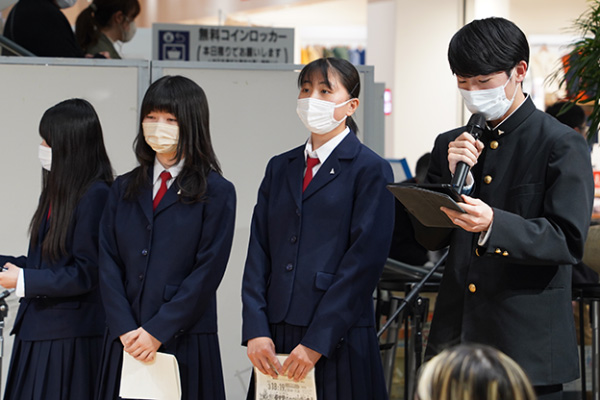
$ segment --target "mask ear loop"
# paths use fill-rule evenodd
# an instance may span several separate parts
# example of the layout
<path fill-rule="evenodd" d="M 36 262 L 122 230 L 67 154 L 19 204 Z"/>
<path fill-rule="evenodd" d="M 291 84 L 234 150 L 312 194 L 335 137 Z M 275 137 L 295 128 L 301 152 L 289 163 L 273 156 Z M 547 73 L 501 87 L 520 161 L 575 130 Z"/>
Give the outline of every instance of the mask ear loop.
<path fill-rule="evenodd" d="M 352 100 L 357 98 L 356 96 L 352 96 L 352 94 L 356 88 L 357 88 L 360 83 L 360 81 L 358 81 L 349 93 L 349 95 L 352 97 L 339 105 L 335 106 L 337 107 L 335 108 L 340 107 L 348 103 Z M 350 116 L 346 115 L 340 122 L 340 123 L 348 119 L 346 118 L 351 118 L 351 114 Z"/>
<path fill-rule="evenodd" d="M 518 85 L 516 81 L 515 84 L 515 89 L 513 95 L 511 99 L 511 103 L 513 102 L 516 96 L 516 91 L 517 93 Z M 512 71 L 511 70 L 511 75 L 510 75 L 508 80 L 505 84 L 503 88 L 504 89 L 508 84 L 512 78 L 512 77 L 514 74 L 514 67 Z"/>
<path fill-rule="evenodd" d="M 357 88 L 360 83 L 360 81 L 358 81 L 349 93 L 351 97 L 352 95 L 352 94 L 356 88 Z M 356 98 L 356 96 L 352 96 L 350 100 Z"/>

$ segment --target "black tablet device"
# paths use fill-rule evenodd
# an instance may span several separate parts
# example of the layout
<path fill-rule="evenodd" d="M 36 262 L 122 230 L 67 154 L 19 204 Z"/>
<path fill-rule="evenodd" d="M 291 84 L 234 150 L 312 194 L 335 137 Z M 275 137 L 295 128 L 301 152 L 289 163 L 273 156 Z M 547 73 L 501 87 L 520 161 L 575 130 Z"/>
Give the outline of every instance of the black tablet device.
<path fill-rule="evenodd" d="M 405 184 L 390 184 L 386 186 L 414 217 L 424 226 L 433 227 L 456 227 L 456 225 L 449 219 L 445 213 L 440 210 L 441 206 L 461 212 L 465 212 L 458 203 L 462 201 L 461 197 L 453 188 L 450 184 L 427 184 L 423 185 Z"/>

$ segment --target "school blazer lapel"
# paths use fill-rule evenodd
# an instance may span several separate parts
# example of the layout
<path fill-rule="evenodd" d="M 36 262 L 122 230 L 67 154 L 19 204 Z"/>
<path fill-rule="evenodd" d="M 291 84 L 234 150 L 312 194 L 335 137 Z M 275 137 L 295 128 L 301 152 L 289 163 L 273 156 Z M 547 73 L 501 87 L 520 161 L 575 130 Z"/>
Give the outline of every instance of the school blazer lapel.
<path fill-rule="evenodd" d="M 152 192 L 152 185 L 150 180 L 148 185 L 139 192 L 138 199 L 138 203 L 144 214 L 149 222 L 153 222 L 153 215 Z"/>
<path fill-rule="evenodd" d="M 154 216 L 177 201 L 179 196 L 177 195 L 178 188 L 176 179 L 166 192 L 155 210 L 153 208 L 153 199 L 152 194 L 153 190 L 152 183 L 152 171 L 149 171 L 148 185 L 142 189 L 138 197 L 138 202 L 144 214 L 149 222 L 153 222 Z"/>
<path fill-rule="evenodd" d="M 289 160 L 287 174 L 287 182 L 297 207 L 301 207 L 302 197 L 302 190 L 303 172 L 305 167 L 304 152 L 304 147 L 302 146 L 290 155 Z"/>
<path fill-rule="evenodd" d="M 303 194 L 302 199 L 305 200 L 320 190 L 339 176 L 346 166 L 344 160 L 353 159 L 357 154 L 360 144 L 353 132 L 350 132 L 338 146 L 334 150 L 317 172 L 307 187 Z"/>
<path fill-rule="evenodd" d="M 141 189 L 137 199 L 139 205 L 148 222 L 152 222 L 154 217 L 153 214 L 153 203 L 152 194 L 153 190 L 152 179 L 153 169 L 149 168 L 147 180 L 147 185 Z"/>
<path fill-rule="evenodd" d="M 164 195 L 157 207 L 154 211 L 154 215 L 158 214 L 173 204 L 178 201 L 178 196 L 177 192 L 179 191 L 177 183 L 177 180 L 175 180 Z"/>

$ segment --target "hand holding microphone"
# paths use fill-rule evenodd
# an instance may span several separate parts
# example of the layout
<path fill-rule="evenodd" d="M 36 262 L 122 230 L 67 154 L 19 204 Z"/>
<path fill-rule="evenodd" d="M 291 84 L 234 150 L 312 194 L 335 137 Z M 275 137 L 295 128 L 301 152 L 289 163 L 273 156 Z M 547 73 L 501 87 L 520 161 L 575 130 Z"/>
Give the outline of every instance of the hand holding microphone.
<path fill-rule="evenodd" d="M 483 143 L 477 139 L 479 139 L 485 127 L 486 119 L 480 114 L 473 114 L 469 120 L 465 132 L 449 144 L 448 153 L 448 158 L 450 171 L 454 174 L 451 183 L 454 190 L 461 193 L 471 167 L 475 165 L 484 147 Z M 494 216 L 493 209 L 480 199 L 472 198 L 462 194 L 464 201 L 461 206 L 465 212 L 462 213 L 442 207 L 442 211 L 450 218 L 455 225 L 469 232 L 478 233 L 487 231 L 491 225 Z"/>
<path fill-rule="evenodd" d="M 484 130 L 486 121 L 484 116 L 480 114 L 473 114 L 469 120 L 466 128 L 466 132 L 462 134 L 455 140 L 449 144 L 448 155 L 449 167 L 453 177 L 450 185 L 460 194 L 464 185 L 469 171 L 476 163 L 479 156 L 484 148 L 483 143 L 478 140 Z"/>

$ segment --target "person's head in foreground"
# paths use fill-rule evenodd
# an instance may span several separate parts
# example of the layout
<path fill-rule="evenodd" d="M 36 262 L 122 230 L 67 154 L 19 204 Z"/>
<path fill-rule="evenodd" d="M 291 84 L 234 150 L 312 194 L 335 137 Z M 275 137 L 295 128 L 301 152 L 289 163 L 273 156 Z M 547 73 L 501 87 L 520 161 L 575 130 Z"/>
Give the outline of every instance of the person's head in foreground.
<path fill-rule="evenodd" d="M 488 346 L 482 345 L 470 344 L 468 345 L 461 345 L 445 350 L 433 358 L 420 369 L 415 395 L 415 400 L 535 400 L 536 396 L 531 384 L 524 372 L 512 359 L 500 351 Z"/>

